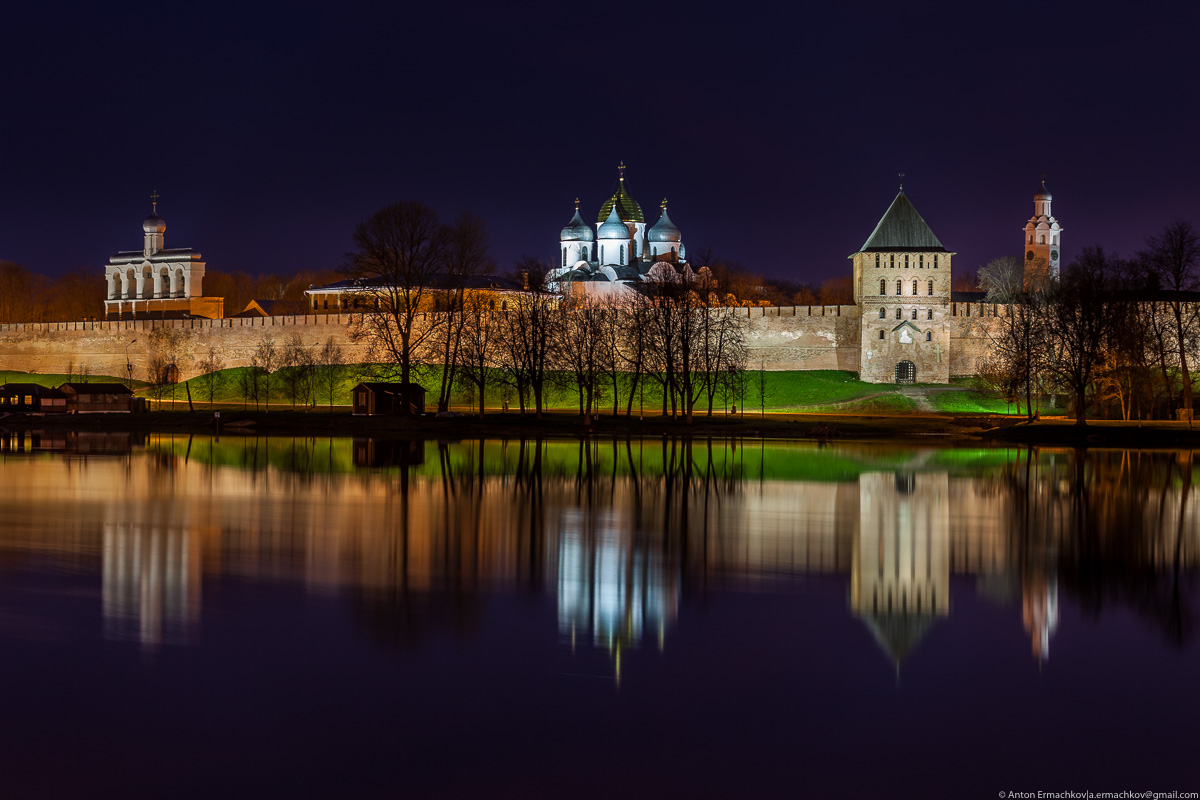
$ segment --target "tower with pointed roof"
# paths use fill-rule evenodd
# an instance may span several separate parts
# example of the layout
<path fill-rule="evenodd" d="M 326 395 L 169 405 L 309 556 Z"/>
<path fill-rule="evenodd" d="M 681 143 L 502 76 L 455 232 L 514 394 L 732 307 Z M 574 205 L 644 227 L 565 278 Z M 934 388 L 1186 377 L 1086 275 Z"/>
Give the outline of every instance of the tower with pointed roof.
<path fill-rule="evenodd" d="M 948 252 L 908 198 L 901 185 L 897 195 L 859 251 L 850 256 L 853 263 L 853 289 L 861 320 L 859 373 L 861 380 L 876 383 L 949 383 L 951 264 L 952 252 Z"/>
<path fill-rule="evenodd" d="M 1060 269 L 1060 250 L 1062 227 L 1051 213 L 1052 194 L 1047 190 L 1044 179 L 1034 197 L 1035 213 L 1024 227 L 1025 241 L 1025 260 L 1026 270 L 1045 269 L 1051 279 L 1057 279 Z"/>

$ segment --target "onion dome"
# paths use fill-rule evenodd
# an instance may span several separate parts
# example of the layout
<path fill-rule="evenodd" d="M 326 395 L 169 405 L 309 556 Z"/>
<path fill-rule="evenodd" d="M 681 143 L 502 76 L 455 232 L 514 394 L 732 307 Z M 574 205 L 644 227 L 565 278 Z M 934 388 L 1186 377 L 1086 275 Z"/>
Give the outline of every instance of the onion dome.
<path fill-rule="evenodd" d="M 615 205 L 610 208 L 609 215 L 599 227 L 597 231 L 597 238 L 603 240 L 627 240 L 631 238 L 629 229 L 618 215 L 617 207 Z"/>
<path fill-rule="evenodd" d="M 666 202 L 665 198 L 662 204 L 662 213 L 660 219 L 655 225 L 651 227 L 648 233 L 648 238 L 651 243 L 677 243 L 681 241 L 681 232 L 673 223 L 668 216 Z"/>
<path fill-rule="evenodd" d="M 1042 181 L 1041 187 L 1035 195 L 1035 200 L 1043 200 L 1048 201 L 1052 200 L 1052 196 L 1045 186 L 1044 181 Z"/>
<path fill-rule="evenodd" d="M 640 206 L 628 192 L 624 180 L 625 166 L 622 161 L 618 168 L 619 172 L 619 180 L 618 189 L 602 206 L 597 219 L 598 224 L 605 221 L 610 211 L 615 207 L 620 219 L 625 222 L 645 223 L 643 212 Z"/>
<path fill-rule="evenodd" d="M 573 217 L 569 223 L 562 230 L 560 236 L 560 242 L 575 241 L 584 241 L 589 242 L 593 241 L 594 235 L 592 229 L 582 220 L 577 206 Z"/>
<path fill-rule="evenodd" d="M 165 233 L 165 221 L 155 213 L 153 213 L 145 219 L 143 223 L 143 231 L 146 233 Z"/>

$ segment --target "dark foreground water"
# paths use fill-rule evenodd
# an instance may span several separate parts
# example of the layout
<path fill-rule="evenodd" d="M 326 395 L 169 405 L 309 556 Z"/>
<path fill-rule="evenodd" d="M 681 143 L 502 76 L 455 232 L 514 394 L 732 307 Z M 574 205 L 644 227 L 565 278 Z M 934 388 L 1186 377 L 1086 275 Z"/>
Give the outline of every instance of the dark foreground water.
<path fill-rule="evenodd" d="M 1002 791 L 1198 791 L 1200 514 L 1192 452 L 925 449 L 909 447 L 668 441 L 393 443 L 358 440 L 83 437 L 6 441 L 0 460 L 0 795 L 7 797 L 638 797 L 998 797 Z"/>

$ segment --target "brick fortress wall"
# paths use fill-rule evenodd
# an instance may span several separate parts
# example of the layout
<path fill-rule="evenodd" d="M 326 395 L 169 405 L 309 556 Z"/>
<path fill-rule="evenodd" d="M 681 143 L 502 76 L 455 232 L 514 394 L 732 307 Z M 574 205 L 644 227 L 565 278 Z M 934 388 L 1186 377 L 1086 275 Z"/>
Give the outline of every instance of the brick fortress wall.
<path fill-rule="evenodd" d="M 228 367 L 249 366 L 257 345 L 269 334 L 279 347 L 295 332 L 309 345 L 322 345 L 330 335 L 344 348 L 348 361 L 363 361 L 366 347 L 349 339 L 350 315 L 328 314 L 254 318 L 0 324 L 0 369 L 42 373 L 62 373 L 84 369 L 94 375 L 125 376 L 127 348 L 135 379 L 146 379 L 150 330 L 166 326 L 187 331 L 191 359 L 181 367 L 185 378 L 198 374 L 197 364 L 213 346 Z M 861 346 L 860 314 L 857 305 L 779 307 L 738 309 L 749 318 L 748 367 L 763 365 L 769 370 L 828 370 L 859 371 Z M 1000 321 L 991 313 L 1005 313 L 1002 306 L 952 303 L 948 322 L 950 326 L 950 376 L 973 375 L 975 363 L 988 349 L 988 332 Z"/>

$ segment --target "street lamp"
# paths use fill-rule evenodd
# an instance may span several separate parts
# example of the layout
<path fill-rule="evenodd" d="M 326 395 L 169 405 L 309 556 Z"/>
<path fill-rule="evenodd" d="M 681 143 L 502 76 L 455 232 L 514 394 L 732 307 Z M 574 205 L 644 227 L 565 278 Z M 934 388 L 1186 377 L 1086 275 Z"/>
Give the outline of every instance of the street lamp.
<path fill-rule="evenodd" d="M 126 345 L 126 360 L 127 382 L 127 388 L 132 391 L 132 375 L 133 369 L 129 355 L 129 348 L 132 344 L 137 342 L 136 337 Z"/>

